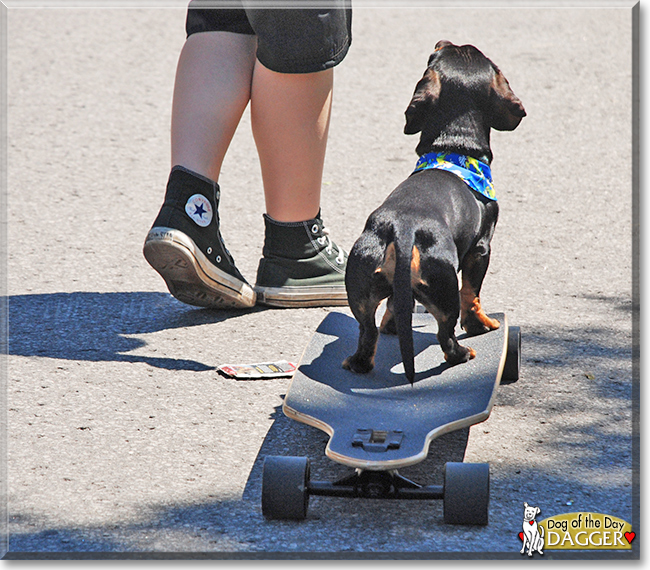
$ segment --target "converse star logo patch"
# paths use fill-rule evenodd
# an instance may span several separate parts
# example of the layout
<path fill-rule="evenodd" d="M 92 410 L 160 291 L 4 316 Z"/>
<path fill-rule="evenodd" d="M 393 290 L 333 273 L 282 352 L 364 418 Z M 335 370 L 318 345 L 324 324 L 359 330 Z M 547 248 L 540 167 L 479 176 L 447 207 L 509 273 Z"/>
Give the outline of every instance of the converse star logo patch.
<path fill-rule="evenodd" d="M 206 197 L 200 194 L 195 194 L 189 198 L 185 206 L 185 210 L 189 217 L 198 225 L 202 227 L 207 227 L 213 219 L 213 212 L 212 205 Z"/>

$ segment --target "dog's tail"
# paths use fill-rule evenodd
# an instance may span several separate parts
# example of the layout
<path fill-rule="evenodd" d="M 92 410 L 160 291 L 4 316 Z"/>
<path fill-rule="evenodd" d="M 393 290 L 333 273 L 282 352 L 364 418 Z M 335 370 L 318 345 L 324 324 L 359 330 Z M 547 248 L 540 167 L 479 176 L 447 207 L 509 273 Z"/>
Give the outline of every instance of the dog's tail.
<path fill-rule="evenodd" d="M 415 376 L 413 335 L 412 326 L 412 315 L 414 302 L 411 284 L 411 269 L 414 241 L 414 232 L 410 230 L 404 230 L 396 233 L 394 237 L 395 253 L 395 270 L 393 282 L 393 312 L 401 354 L 406 376 L 410 383 L 414 383 Z"/>

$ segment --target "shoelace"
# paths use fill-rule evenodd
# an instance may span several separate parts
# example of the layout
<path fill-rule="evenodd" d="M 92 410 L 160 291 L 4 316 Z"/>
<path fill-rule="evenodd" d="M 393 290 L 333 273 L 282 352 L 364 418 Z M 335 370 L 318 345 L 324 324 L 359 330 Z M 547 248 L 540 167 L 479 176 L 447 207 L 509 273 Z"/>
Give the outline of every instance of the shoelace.
<path fill-rule="evenodd" d="M 329 231 L 327 228 L 323 227 L 321 231 L 323 235 L 315 240 L 321 245 L 327 244 L 325 250 L 330 257 L 333 253 L 333 243 L 329 235 Z M 338 254 L 335 260 L 338 265 L 343 264 L 344 260 L 344 254 L 343 250 L 339 246 L 338 250 Z"/>

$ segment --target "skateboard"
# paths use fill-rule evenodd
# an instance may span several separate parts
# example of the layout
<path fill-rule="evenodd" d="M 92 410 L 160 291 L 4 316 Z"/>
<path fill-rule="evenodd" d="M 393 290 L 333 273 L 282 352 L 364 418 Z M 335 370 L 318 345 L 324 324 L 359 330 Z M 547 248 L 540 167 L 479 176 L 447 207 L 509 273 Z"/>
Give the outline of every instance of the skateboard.
<path fill-rule="evenodd" d="M 349 312 L 330 312 L 320 325 L 306 348 L 283 403 L 283 413 L 290 418 L 318 428 L 330 436 L 325 452 L 330 459 L 355 469 L 351 475 L 335 482 L 311 481 L 309 458 L 303 457 L 267 456 L 264 463 L 262 486 L 262 512 L 267 519 L 306 519 L 309 495 L 399 499 L 443 499 L 445 523 L 483 525 L 488 523 L 489 483 L 489 464 L 449 463 L 445 464 L 444 485 L 422 486 L 401 476 L 397 470 L 426 459 L 431 441 L 443 434 L 482 422 L 489 417 L 499 383 L 518 380 L 520 361 L 520 329 L 509 326 L 505 314 L 492 314 L 501 324 L 500 329 L 468 338 L 460 329 L 456 334 L 460 343 L 475 349 L 476 357 L 469 362 L 454 366 L 447 365 L 436 338 L 437 322 L 428 312 L 413 313 L 416 378 L 411 386 L 404 373 L 397 337 L 383 334 L 379 338 L 374 368 L 369 374 L 357 374 L 342 368 L 341 362 L 357 348 L 358 324 Z"/>

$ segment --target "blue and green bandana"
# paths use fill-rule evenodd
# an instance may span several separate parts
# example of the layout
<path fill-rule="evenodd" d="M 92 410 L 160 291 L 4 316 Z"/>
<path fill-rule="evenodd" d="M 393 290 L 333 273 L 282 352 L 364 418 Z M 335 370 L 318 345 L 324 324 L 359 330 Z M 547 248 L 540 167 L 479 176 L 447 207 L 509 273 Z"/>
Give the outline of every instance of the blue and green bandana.
<path fill-rule="evenodd" d="M 421 156 L 418 161 L 415 169 L 413 173 L 428 169 L 441 169 L 451 172 L 459 177 L 474 190 L 489 199 L 496 201 L 496 197 L 490 168 L 487 164 L 483 163 L 472 157 L 451 153 L 442 153 L 432 152 Z"/>

